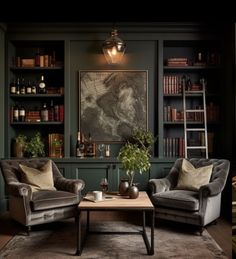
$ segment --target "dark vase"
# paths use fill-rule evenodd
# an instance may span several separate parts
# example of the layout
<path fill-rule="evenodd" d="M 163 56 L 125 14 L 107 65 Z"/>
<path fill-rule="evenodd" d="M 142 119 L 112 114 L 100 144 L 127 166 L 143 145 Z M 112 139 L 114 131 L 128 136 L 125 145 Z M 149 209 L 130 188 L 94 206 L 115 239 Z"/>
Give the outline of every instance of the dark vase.
<path fill-rule="evenodd" d="M 137 184 L 134 184 L 128 188 L 128 194 L 130 198 L 130 199 L 134 199 L 138 198 L 139 194 L 139 190 L 137 186 L 135 185 Z"/>
<path fill-rule="evenodd" d="M 119 186 L 119 194 L 123 196 L 128 195 L 129 181 L 128 179 L 121 179 Z"/>

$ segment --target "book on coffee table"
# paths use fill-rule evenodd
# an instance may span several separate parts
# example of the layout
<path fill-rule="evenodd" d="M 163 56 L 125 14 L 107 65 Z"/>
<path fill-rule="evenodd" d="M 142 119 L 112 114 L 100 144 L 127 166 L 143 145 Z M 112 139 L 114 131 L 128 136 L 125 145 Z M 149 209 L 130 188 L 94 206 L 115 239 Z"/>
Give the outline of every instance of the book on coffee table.
<path fill-rule="evenodd" d="M 99 200 L 95 200 L 94 196 L 92 195 L 87 195 L 83 198 L 86 200 L 91 201 L 97 203 L 95 202 L 100 202 L 113 200 L 117 198 L 116 197 L 110 196 L 106 196 L 102 198 L 104 199 Z"/>

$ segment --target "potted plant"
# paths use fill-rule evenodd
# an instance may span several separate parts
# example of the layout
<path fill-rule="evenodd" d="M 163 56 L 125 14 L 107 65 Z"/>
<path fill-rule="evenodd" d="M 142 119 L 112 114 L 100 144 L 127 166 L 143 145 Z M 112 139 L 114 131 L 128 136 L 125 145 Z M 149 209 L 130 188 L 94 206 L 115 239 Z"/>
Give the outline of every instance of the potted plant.
<path fill-rule="evenodd" d="M 34 137 L 32 137 L 30 141 L 27 144 L 25 148 L 25 150 L 30 157 L 41 157 L 45 156 L 44 145 L 43 141 L 42 140 L 40 132 L 37 132 Z"/>
<path fill-rule="evenodd" d="M 138 189 L 136 185 L 135 187 L 133 181 L 135 173 L 136 172 L 142 173 L 148 171 L 151 165 L 149 159 L 150 159 L 150 155 L 148 149 L 139 147 L 137 144 L 135 144 L 127 142 L 120 150 L 118 156 L 118 158 L 122 164 L 122 168 L 125 170 L 129 180 L 129 186 L 128 195 L 132 198 L 137 198 L 138 196 Z"/>
<path fill-rule="evenodd" d="M 15 157 L 21 158 L 24 157 L 25 148 L 27 143 L 27 138 L 25 135 L 21 134 L 20 134 L 16 137 L 15 141 L 14 150 Z"/>

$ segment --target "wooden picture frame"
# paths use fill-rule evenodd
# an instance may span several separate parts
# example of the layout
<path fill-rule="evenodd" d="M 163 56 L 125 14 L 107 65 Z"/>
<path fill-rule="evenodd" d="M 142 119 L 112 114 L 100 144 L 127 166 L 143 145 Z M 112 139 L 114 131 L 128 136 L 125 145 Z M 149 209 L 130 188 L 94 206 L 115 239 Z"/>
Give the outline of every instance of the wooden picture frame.
<path fill-rule="evenodd" d="M 130 136 L 133 128 L 140 127 L 147 130 L 148 114 L 147 108 L 148 106 L 148 102 L 147 98 L 148 94 L 148 71 L 144 70 L 79 70 L 79 130 L 86 135 L 90 133 L 94 141 L 99 142 L 122 142 Z"/>

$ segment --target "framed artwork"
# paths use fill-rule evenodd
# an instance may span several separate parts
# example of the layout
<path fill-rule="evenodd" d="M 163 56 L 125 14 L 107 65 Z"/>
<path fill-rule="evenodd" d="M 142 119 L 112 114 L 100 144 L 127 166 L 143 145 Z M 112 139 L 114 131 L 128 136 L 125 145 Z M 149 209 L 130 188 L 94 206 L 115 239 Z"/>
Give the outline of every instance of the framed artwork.
<path fill-rule="evenodd" d="M 133 128 L 138 127 L 145 129 L 147 129 L 148 113 L 147 109 L 148 73 L 146 70 L 81 70 L 79 73 L 79 128 L 81 132 L 86 134 L 90 133 L 94 141 L 111 142 L 123 142 L 125 138 L 129 137 Z"/>

